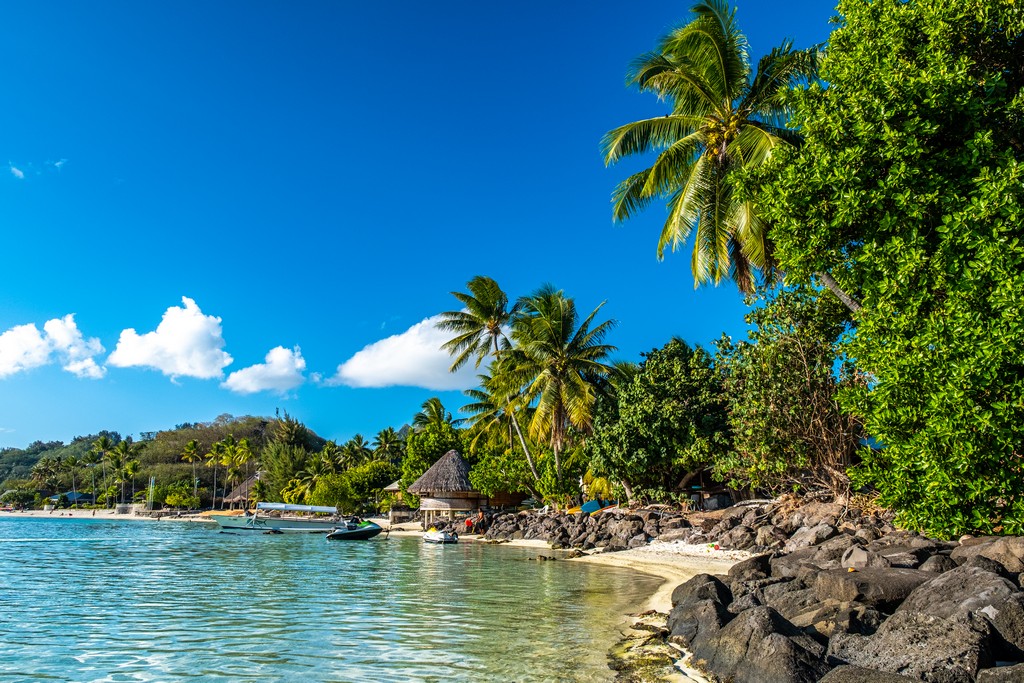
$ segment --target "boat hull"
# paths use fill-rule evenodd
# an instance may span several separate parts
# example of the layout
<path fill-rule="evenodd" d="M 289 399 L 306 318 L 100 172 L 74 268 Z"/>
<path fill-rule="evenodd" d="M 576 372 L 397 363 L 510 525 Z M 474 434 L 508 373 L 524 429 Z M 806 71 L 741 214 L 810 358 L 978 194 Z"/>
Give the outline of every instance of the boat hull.
<path fill-rule="evenodd" d="M 382 533 L 383 528 L 372 522 L 366 522 L 353 529 L 343 528 L 337 528 L 325 537 L 330 541 L 343 540 L 368 540 Z"/>
<path fill-rule="evenodd" d="M 458 537 L 457 533 L 452 533 L 437 531 L 423 533 L 423 540 L 425 543 L 442 544 L 454 544 L 458 543 Z"/>
<path fill-rule="evenodd" d="M 281 517 L 242 515 L 210 515 L 223 530 L 251 532 L 300 533 L 328 533 L 336 529 L 339 524 L 339 520 L 326 518 L 321 519 L 281 516 Z"/>

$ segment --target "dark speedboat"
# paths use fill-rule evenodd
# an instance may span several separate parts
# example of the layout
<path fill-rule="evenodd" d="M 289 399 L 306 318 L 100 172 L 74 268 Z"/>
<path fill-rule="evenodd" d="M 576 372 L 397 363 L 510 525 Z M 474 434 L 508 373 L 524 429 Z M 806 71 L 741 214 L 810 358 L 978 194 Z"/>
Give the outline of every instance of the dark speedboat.
<path fill-rule="evenodd" d="M 336 528 L 326 536 L 327 540 L 366 540 L 374 537 L 378 535 L 383 531 L 382 527 L 375 523 L 370 521 L 359 521 L 351 519 Z"/>

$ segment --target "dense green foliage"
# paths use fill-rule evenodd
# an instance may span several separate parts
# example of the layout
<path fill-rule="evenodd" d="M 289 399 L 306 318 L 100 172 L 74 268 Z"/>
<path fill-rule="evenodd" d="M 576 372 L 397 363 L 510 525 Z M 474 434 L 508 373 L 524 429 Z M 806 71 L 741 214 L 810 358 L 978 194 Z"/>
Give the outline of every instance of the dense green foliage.
<path fill-rule="evenodd" d="M 1024 12 L 1014 0 L 874 0 L 845 0 L 838 8 L 843 20 L 830 39 L 821 74 L 824 83 L 797 93 L 792 102 L 804 142 L 798 152 L 783 153 L 760 189 L 780 260 L 790 282 L 807 282 L 817 273 L 829 273 L 863 304 L 846 352 L 871 381 L 848 394 L 847 403 L 884 448 L 867 453 L 858 480 L 878 488 L 883 503 L 895 508 L 906 525 L 947 536 L 968 531 L 1024 532 L 1024 483 L 1019 466 L 1024 437 L 1024 246 L 1021 242 L 1022 157 L 1024 153 Z"/>
<path fill-rule="evenodd" d="M 788 490 L 828 490 L 841 499 L 849 494 L 849 479 L 846 472 L 864 436 L 858 420 L 844 411 L 838 403 L 839 388 L 853 386 L 858 377 L 847 364 L 841 365 L 837 374 L 836 359 L 840 352 L 838 339 L 844 328 L 845 311 L 834 297 L 823 298 L 808 289 L 781 290 L 762 298 L 761 304 L 745 317 L 751 328 L 749 341 L 734 343 L 726 336 L 719 343 L 716 361 L 728 397 L 729 419 L 733 434 L 733 450 L 714 461 L 714 471 L 734 487 L 779 493 Z"/>
<path fill-rule="evenodd" d="M 597 414 L 593 437 L 586 442 L 592 471 L 621 482 L 629 499 L 666 501 L 686 474 L 716 461 L 728 451 L 730 440 L 725 398 L 720 379 L 707 352 L 700 348 L 694 349 L 679 339 L 674 339 L 663 347 L 646 353 L 638 371 Z"/>

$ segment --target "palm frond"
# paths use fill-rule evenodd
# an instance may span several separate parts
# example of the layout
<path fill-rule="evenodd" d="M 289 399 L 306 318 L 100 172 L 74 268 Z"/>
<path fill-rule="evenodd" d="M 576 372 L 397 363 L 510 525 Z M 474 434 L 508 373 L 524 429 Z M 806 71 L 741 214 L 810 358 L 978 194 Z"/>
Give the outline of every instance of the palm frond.
<path fill-rule="evenodd" d="M 703 195 L 712 187 L 708 177 L 713 165 L 706 155 L 701 155 L 690 169 L 690 173 L 680 190 L 673 195 L 669 203 L 669 215 L 662 229 L 657 247 L 657 255 L 660 261 L 664 256 L 664 251 L 667 246 L 673 251 L 677 250 L 688 238 L 701 221 L 701 206 L 704 202 Z"/>
<path fill-rule="evenodd" d="M 703 122 L 703 118 L 695 116 L 675 115 L 668 115 L 655 118 L 642 120 L 623 125 L 609 132 L 602 138 L 601 145 L 605 155 L 605 165 L 612 165 L 627 156 L 644 153 L 676 145 L 680 140 L 685 139 L 699 129 Z"/>

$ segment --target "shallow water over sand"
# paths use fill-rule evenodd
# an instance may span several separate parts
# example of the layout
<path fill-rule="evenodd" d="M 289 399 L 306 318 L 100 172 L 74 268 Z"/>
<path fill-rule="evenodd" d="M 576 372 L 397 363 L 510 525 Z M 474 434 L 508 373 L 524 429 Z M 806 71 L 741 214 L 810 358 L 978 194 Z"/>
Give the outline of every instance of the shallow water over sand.
<path fill-rule="evenodd" d="M 529 561 L 538 551 L 470 543 L 448 546 L 425 545 L 414 538 L 380 538 L 363 542 L 326 542 L 321 535 L 233 535 L 204 524 L 0 518 L 0 630 L 0 681 L 345 681 L 606 681 L 612 678 L 604 659 L 625 613 L 637 610 L 659 580 L 612 568 L 573 563 Z"/>

